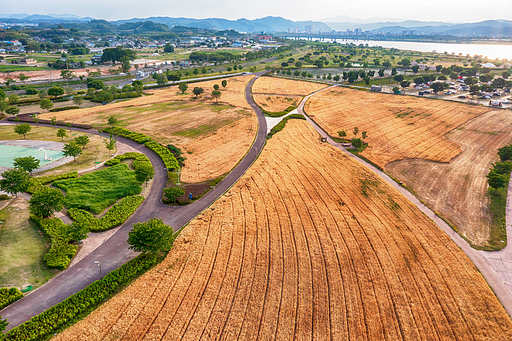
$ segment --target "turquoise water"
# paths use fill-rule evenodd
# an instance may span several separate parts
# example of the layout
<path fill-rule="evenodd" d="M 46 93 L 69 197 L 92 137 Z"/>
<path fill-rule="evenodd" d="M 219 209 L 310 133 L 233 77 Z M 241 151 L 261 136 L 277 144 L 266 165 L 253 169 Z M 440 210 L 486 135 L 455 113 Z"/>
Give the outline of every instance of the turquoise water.
<path fill-rule="evenodd" d="M 4 145 L 0 145 L 0 167 L 13 167 L 13 159 L 16 157 L 32 156 L 40 160 L 40 167 L 50 163 L 63 157 L 63 152 L 50 150 L 46 150 L 47 156 L 53 160 L 49 161 L 45 161 L 45 152 L 35 148 L 20 147 L 14 146 Z"/>

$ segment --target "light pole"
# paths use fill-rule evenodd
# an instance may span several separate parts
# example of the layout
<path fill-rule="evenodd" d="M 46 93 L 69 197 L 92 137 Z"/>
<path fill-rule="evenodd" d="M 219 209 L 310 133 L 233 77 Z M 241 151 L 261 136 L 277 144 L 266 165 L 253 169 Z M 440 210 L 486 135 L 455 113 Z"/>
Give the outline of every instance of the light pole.
<path fill-rule="evenodd" d="M 101 281 L 103 279 L 101 265 L 102 264 L 98 261 L 94 261 L 95 264 L 98 264 L 100 273 L 100 275 Z"/>

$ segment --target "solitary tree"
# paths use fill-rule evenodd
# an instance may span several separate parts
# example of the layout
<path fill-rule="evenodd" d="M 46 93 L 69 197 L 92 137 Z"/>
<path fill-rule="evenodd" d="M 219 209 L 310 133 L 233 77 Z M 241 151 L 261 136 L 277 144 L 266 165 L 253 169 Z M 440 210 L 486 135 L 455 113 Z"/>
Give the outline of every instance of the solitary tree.
<path fill-rule="evenodd" d="M 204 89 L 200 87 L 194 87 L 193 92 L 195 96 L 196 100 L 200 94 L 201 95 L 204 91 Z"/>
<path fill-rule="evenodd" d="M 15 94 L 11 94 L 8 98 L 9 99 L 9 103 L 10 105 L 14 105 L 18 103 L 19 97 L 19 96 Z"/>
<path fill-rule="evenodd" d="M 89 137 L 86 135 L 79 135 L 81 136 L 77 136 L 74 140 L 76 144 L 82 147 L 82 149 L 85 149 L 85 147 L 90 141 Z"/>
<path fill-rule="evenodd" d="M 214 90 L 212 93 L 212 98 L 214 98 L 218 104 L 218 99 L 220 98 L 222 94 L 221 91 L 217 90 Z"/>
<path fill-rule="evenodd" d="M 147 182 L 146 183 L 146 187 L 148 182 L 148 181 L 152 179 L 154 177 L 155 173 L 153 168 L 150 164 L 146 163 L 137 168 L 135 171 L 135 175 L 137 180 L 141 183 Z"/>
<path fill-rule="evenodd" d="M 405 80 L 401 82 L 400 83 L 401 87 L 406 88 L 410 86 L 410 81 Z"/>
<path fill-rule="evenodd" d="M 113 127 L 114 126 L 117 124 L 117 118 L 113 117 L 115 116 L 110 116 L 108 119 L 108 124 Z"/>
<path fill-rule="evenodd" d="M 31 131 L 31 127 L 30 124 L 26 123 L 23 124 L 15 125 L 14 130 L 17 134 L 22 135 L 23 135 L 25 140 L 26 136 L 26 132 L 27 133 Z"/>
<path fill-rule="evenodd" d="M 368 132 L 364 131 L 362 133 L 363 144 L 364 142 L 364 141 L 367 137 L 367 133 Z"/>
<path fill-rule="evenodd" d="M 62 87 L 58 86 L 51 87 L 53 88 L 48 89 L 48 95 L 53 96 L 56 98 L 64 94 L 64 89 Z"/>
<path fill-rule="evenodd" d="M 82 105 L 84 101 L 84 97 L 82 96 L 75 96 L 73 99 L 73 103 L 77 105 L 81 108 L 81 104 Z"/>
<path fill-rule="evenodd" d="M 62 210 L 63 207 L 64 197 L 61 190 L 44 186 L 42 186 L 39 190 L 34 193 L 29 201 L 29 209 L 32 214 L 38 217 L 47 218 L 51 216 L 54 212 Z"/>
<path fill-rule="evenodd" d="M 8 106 L 5 111 L 8 114 L 14 116 L 18 114 L 19 112 L 19 108 L 15 106 Z"/>
<path fill-rule="evenodd" d="M 71 156 L 73 157 L 75 162 L 76 162 L 76 158 L 82 153 L 82 149 L 73 141 L 69 143 L 64 145 L 63 151 L 63 155 L 66 156 Z"/>
<path fill-rule="evenodd" d="M 359 128 L 358 127 L 354 127 L 353 132 L 355 138 L 356 138 L 358 133 L 359 133 Z"/>
<path fill-rule="evenodd" d="M 133 224 L 133 229 L 129 232 L 128 243 L 131 249 L 137 252 L 144 252 L 142 253 L 150 252 L 167 251 L 171 248 L 174 237 L 172 228 L 164 223 L 162 219 L 156 218 L 152 218 L 146 222 Z"/>
<path fill-rule="evenodd" d="M 17 197 L 17 193 L 26 191 L 30 184 L 30 178 L 29 174 L 25 171 L 21 169 L 10 169 L 3 172 L 2 175 L 3 179 L 0 182 L 0 188 L 1 190 Z"/>
<path fill-rule="evenodd" d="M 40 105 L 41 109 L 45 110 L 49 110 L 48 111 L 53 108 L 53 104 L 54 105 L 50 99 L 43 99 L 40 101 Z"/>
<path fill-rule="evenodd" d="M 219 88 L 220 88 L 218 84 L 216 84 L 213 86 L 214 90 L 219 90 Z"/>
<path fill-rule="evenodd" d="M 116 141 L 115 139 L 111 137 L 111 138 L 105 140 L 105 145 L 108 150 L 110 155 L 110 151 L 115 149 L 116 147 Z"/>
<path fill-rule="evenodd" d="M 21 169 L 27 172 L 31 173 L 35 170 L 39 168 L 40 164 L 40 160 L 39 160 L 32 156 L 26 156 L 24 157 L 17 157 L 12 160 L 14 160 L 13 167 L 17 169 Z"/>
<path fill-rule="evenodd" d="M 165 188 L 163 191 L 166 197 L 169 201 L 174 202 L 178 199 L 177 198 L 185 194 L 185 191 L 180 187 L 168 187 L 170 188 Z"/>
<path fill-rule="evenodd" d="M 188 87 L 189 86 L 185 83 L 180 83 L 179 85 L 179 89 L 182 94 L 183 94 L 187 91 Z"/>
<path fill-rule="evenodd" d="M 63 138 L 66 137 L 67 137 L 66 130 L 63 128 L 59 128 L 56 134 L 58 136 L 56 137 L 61 137 L 63 142 Z"/>
<path fill-rule="evenodd" d="M 34 123 L 38 124 L 37 125 L 38 128 L 39 126 L 39 118 L 38 114 L 34 114 L 33 117 Z"/>
<path fill-rule="evenodd" d="M 223 88 L 226 88 L 227 84 L 227 80 L 222 80 L 221 84 Z"/>
<path fill-rule="evenodd" d="M 346 138 L 347 134 L 346 131 L 342 130 L 337 132 L 340 137 L 342 138 Z"/>
<path fill-rule="evenodd" d="M 56 116 L 52 116 L 54 117 L 50 117 L 51 123 L 51 124 L 55 129 L 56 123 L 57 125 L 57 120 Z"/>

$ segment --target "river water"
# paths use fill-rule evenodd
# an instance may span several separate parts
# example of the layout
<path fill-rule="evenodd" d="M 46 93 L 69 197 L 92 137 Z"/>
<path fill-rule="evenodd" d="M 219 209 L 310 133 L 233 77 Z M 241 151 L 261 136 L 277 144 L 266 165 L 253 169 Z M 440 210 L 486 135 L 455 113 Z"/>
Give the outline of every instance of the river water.
<path fill-rule="evenodd" d="M 385 48 L 396 48 L 402 50 L 407 50 L 425 52 L 433 52 L 442 53 L 446 52 L 449 54 L 455 53 L 457 55 L 460 53 L 465 56 L 469 54 L 472 58 L 475 55 L 480 55 L 493 60 L 497 58 L 512 60 L 512 45 L 486 44 L 468 44 L 421 42 L 391 41 L 365 40 L 353 40 L 335 39 L 335 41 L 342 44 L 346 43 L 363 44 L 368 44 L 368 46 L 381 46 Z M 334 39 L 325 39 L 324 41 L 332 42 Z"/>

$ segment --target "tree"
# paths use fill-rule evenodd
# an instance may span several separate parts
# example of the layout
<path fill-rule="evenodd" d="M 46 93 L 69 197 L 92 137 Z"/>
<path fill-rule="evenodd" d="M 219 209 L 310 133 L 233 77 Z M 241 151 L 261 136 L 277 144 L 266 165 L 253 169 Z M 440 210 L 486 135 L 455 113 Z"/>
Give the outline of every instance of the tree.
<path fill-rule="evenodd" d="M 400 65 L 404 68 L 406 68 L 410 66 L 411 64 L 411 60 L 407 58 L 405 58 L 401 60 L 397 63 Z"/>
<path fill-rule="evenodd" d="M 82 150 L 86 148 L 85 147 L 90 141 L 89 136 L 85 135 L 76 136 L 74 140 L 76 144 L 82 147 Z"/>
<path fill-rule="evenodd" d="M 110 154 L 110 151 L 116 148 L 116 140 L 111 137 L 112 138 L 108 138 L 110 139 L 105 140 L 105 145 L 109 152 Z"/>
<path fill-rule="evenodd" d="M 359 128 L 358 127 L 354 127 L 353 132 L 355 138 L 356 138 L 358 133 L 359 133 Z"/>
<path fill-rule="evenodd" d="M 212 93 L 212 98 L 214 98 L 218 104 L 218 99 L 220 98 L 222 94 L 221 91 L 217 90 L 214 90 Z"/>
<path fill-rule="evenodd" d="M 80 108 L 81 106 L 82 105 L 84 101 L 84 97 L 82 96 L 75 96 L 73 99 L 73 103 L 79 106 Z"/>
<path fill-rule="evenodd" d="M 295 67 L 298 69 L 300 69 L 302 66 L 303 65 L 302 62 L 298 61 L 296 62 L 295 63 Z"/>
<path fill-rule="evenodd" d="M 397 74 L 397 69 L 396 68 L 392 68 L 392 70 L 391 75 L 394 76 Z"/>
<path fill-rule="evenodd" d="M 69 240 L 76 241 L 80 241 L 86 239 L 89 232 L 89 231 L 88 227 L 84 224 L 76 221 L 74 221 L 70 224 L 66 225 L 66 229 L 64 233 L 69 239 Z"/>
<path fill-rule="evenodd" d="M 507 179 L 501 174 L 500 174 L 493 170 L 491 170 L 486 177 L 487 177 L 487 181 L 490 187 L 497 189 L 504 186 L 507 183 Z"/>
<path fill-rule="evenodd" d="M 9 323 L 8 324 L 7 319 L 3 320 L 1 314 L 0 316 L 0 341 L 3 337 L 3 331 L 6 330 Z"/>
<path fill-rule="evenodd" d="M 437 65 L 436 68 L 436 72 L 439 72 L 437 73 L 442 72 L 440 71 L 444 68 L 443 67 L 442 65 Z"/>
<path fill-rule="evenodd" d="M 63 138 L 66 137 L 67 137 L 66 130 L 63 128 L 59 128 L 56 134 L 58 136 L 56 137 L 61 137 L 63 142 Z"/>
<path fill-rule="evenodd" d="M 173 82 L 173 84 L 177 81 L 178 81 L 182 78 L 179 75 L 175 74 L 168 74 L 167 77 L 168 80 L 172 82 Z"/>
<path fill-rule="evenodd" d="M 123 57 L 121 60 L 121 70 L 123 73 L 127 73 L 129 72 L 131 68 L 130 59 L 127 57 Z"/>
<path fill-rule="evenodd" d="M 441 82 L 436 82 L 431 84 L 431 87 L 436 94 L 439 92 L 444 90 L 444 84 Z"/>
<path fill-rule="evenodd" d="M 167 251 L 171 248 L 174 238 L 174 234 L 172 228 L 164 223 L 162 219 L 158 218 L 152 218 L 146 222 L 133 224 L 133 229 L 129 232 L 128 243 L 131 249 L 137 252 L 152 252 Z"/>
<path fill-rule="evenodd" d="M 400 88 L 396 86 L 392 88 L 392 92 L 396 94 L 398 94 L 400 92 Z"/>
<path fill-rule="evenodd" d="M 31 131 L 31 127 L 30 124 L 26 123 L 22 123 L 24 124 L 15 125 L 14 130 L 17 134 L 25 136 L 24 137 L 24 140 L 26 137 L 26 133 L 27 133 Z"/>
<path fill-rule="evenodd" d="M 385 69 L 381 69 L 378 71 L 378 75 L 381 77 L 383 77 L 385 73 Z"/>
<path fill-rule="evenodd" d="M 5 111 L 7 114 L 15 116 L 16 115 L 19 113 L 19 108 L 15 106 L 8 106 Z"/>
<path fill-rule="evenodd" d="M 8 98 L 9 102 L 10 105 L 14 105 L 18 103 L 19 97 L 19 96 L 15 94 L 11 94 Z"/>
<path fill-rule="evenodd" d="M 39 128 L 39 118 L 37 114 L 34 114 L 33 117 L 34 122 L 36 123 Z"/>
<path fill-rule="evenodd" d="M 67 79 L 68 80 L 73 78 L 74 74 L 72 70 L 71 70 L 64 69 L 60 71 L 60 74 L 63 79 Z"/>
<path fill-rule="evenodd" d="M 5 100 L 1 99 L 0 100 L 0 113 L 5 113 L 9 106 L 8 104 Z"/>
<path fill-rule="evenodd" d="M 51 87 L 53 88 L 48 89 L 48 95 L 53 96 L 55 98 L 64 94 L 64 89 L 62 87 L 58 86 Z"/>
<path fill-rule="evenodd" d="M 135 51 L 128 49 L 126 49 L 121 46 L 117 46 L 116 48 L 107 48 L 103 50 L 103 53 L 101 58 L 101 62 L 111 62 L 115 63 L 117 61 L 121 61 L 124 59 L 130 60 L 134 60 L 136 56 L 136 55 Z"/>
<path fill-rule="evenodd" d="M 223 88 L 226 88 L 227 84 L 227 80 L 222 80 L 221 84 Z"/>
<path fill-rule="evenodd" d="M 46 98 L 47 96 L 47 92 L 45 90 L 41 90 L 38 95 L 39 98 L 42 99 Z"/>
<path fill-rule="evenodd" d="M 498 149 L 498 155 L 499 155 L 502 162 L 509 161 L 507 160 L 512 160 L 512 145 L 509 145 Z"/>
<path fill-rule="evenodd" d="M 213 86 L 214 90 L 219 90 L 219 88 L 220 88 L 218 84 L 216 84 Z"/>
<path fill-rule="evenodd" d="M 464 82 L 465 84 L 470 86 L 478 82 L 473 78 L 471 77 L 468 77 L 464 79 Z"/>
<path fill-rule="evenodd" d="M 419 69 L 419 65 L 414 65 L 413 67 L 412 65 L 412 70 L 414 73 L 418 73 Z"/>
<path fill-rule="evenodd" d="M 163 86 L 167 83 L 167 79 L 165 75 L 164 74 L 160 74 L 159 76 L 158 74 L 156 81 L 157 79 L 157 83 L 159 86 Z"/>
<path fill-rule="evenodd" d="M 108 124 L 112 127 L 114 127 L 117 123 L 117 118 L 113 117 L 115 116 L 111 116 L 109 117 L 108 118 Z"/>
<path fill-rule="evenodd" d="M 73 157 L 75 162 L 76 162 L 76 158 L 82 153 L 82 149 L 73 141 L 69 143 L 64 145 L 63 151 L 63 155 L 66 156 L 71 156 Z"/>
<path fill-rule="evenodd" d="M 40 101 L 40 105 L 41 109 L 49 111 L 51 109 L 52 109 L 54 104 L 53 103 L 50 99 L 43 99 Z"/>
<path fill-rule="evenodd" d="M 340 137 L 342 138 L 346 138 L 347 134 L 346 131 L 342 130 L 337 132 Z"/>
<path fill-rule="evenodd" d="M 196 100 L 200 94 L 201 95 L 204 91 L 204 89 L 200 87 L 194 87 L 193 92 L 195 96 Z"/>
<path fill-rule="evenodd" d="M 354 147 L 358 149 L 362 147 L 363 147 L 363 142 L 362 140 L 358 138 L 353 138 L 351 142 Z"/>
<path fill-rule="evenodd" d="M 29 209 L 32 214 L 38 217 L 47 218 L 51 216 L 54 212 L 62 210 L 64 200 L 64 196 L 61 190 L 44 186 L 42 186 L 39 190 L 34 193 L 29 201 Z"/>
<path fill-rule="evenodd" d="M 56 116 L 52 116 L 54 117 L 50 117 L 51 123 L 51 124 L 55 129 L 56 123 L 57 125 L 57 120 Z"/>
<path fill-rule="evenodd" d="M 177 198 L 185 194 L 185 191 L 180 187 L 168 187 L 170 188 L 165 188 L 163 191 L 166 197 L 169 201 L 174 202 L 178 199 Z"/>
<path fill-rule="evenodd" d="M 183 95 L 186 91 L 187 91 L 188 87 L 187 83 L 180 83 L 179 85 L 179 89 Z"/>
<path fill-rule="evenodd" d="M 364 131 L 362 132 L 363 144 L 364 142 L 364 141 L 368 136 L 366 131 Z"/>
<path fill-rule="evenodd" d="M 395 75 L 393 79 L 397 82 L 401 82 L 404 81 L 404 75 Z"/>
<path fill-rule="evenodd" d="M 401 87 L 406 88 L 410 86 L 410 81 L 405 80 L 401 82 L 400 83 Z"/>
<path fill-rule="evenodd" d="M 40 164 L 40 160 L 39 160 L 32 156 L 26 156 L 24 157 L 17 157 L 12 160 L 14 160 L 13 167 L 17 169 L 21 169 L 29 173 L 39 168 Z"/>
<path fill-rule="evenodd" d="M 174 48 L 170 43 L 166 43 L 164 47 L 164 52 L 167 53 L 172 53 L 174 52 Z"/>
<path fill-rule="evenodd" d="M 0 188 L 1 190 L 17 197 L 17 193 L 26 191 L 30 184 L 30 175 L 25 171 L 21 169 L 10 169 L 3 172 L 2 175 L 3 179 L 0 182 Z"/>
<path fill-rule="evenodd" d="M 135 171 L 135 175 L 137 180 L 141 183 L 142 183 L 146 182 L 146 186 L 147 186 L 147 182 L 153 178 L 155 174 L 153 167 L 148 163 L 142 163 Z"/>
<path fill-rule="evenodd" d="M 6 94 L 4 90 L 2 89 L 4 88 L 0 88 L 0 100 L 3 100 L 1 101 L 5 100 L 6 96 Z"/>

